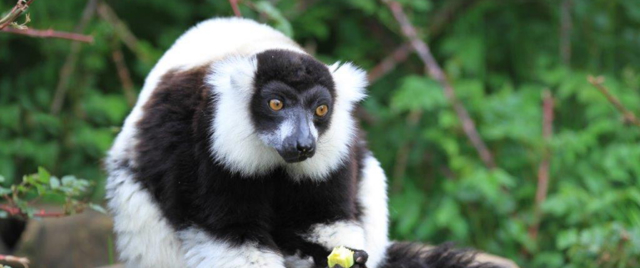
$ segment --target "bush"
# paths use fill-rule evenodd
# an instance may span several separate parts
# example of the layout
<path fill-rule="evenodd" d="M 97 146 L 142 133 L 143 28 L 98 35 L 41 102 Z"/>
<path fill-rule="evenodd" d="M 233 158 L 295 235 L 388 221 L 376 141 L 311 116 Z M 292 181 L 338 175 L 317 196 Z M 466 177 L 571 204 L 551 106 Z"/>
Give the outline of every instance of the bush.
<path fill-rule="evenodd" d="M 573 1 L 569 7 L 571 30 L 562 32 L 562 1 L 401 0 L 407 12 L 451 80 L 463 105 L 468 109 L 496 161 L 497 169 L 487 169 L 463 132 L 461 124 L 438 83 L 423 75 L 423 64 L 413 55 L 370 86 L 369 97 L 362 105 L 367 114 L 365 124 L 370 145 L 390 177 L 391 194 L 392 234 L 395 239 L 421 240 L 436 243 L 450 240 L 514 259 L 524 267 L 635 267 L 640 265 L 640 128 L 628 124 L 600 92 L 587 82 L 587 74 L 606 76 L 605 86 L 637 115 L 640 111 L 640 2 L 631 0 Z M 60 78 L 60 71 L 71 49 L 69 41 L 34 39 L 0 32 L 0 172 L 7 180 L 5 184 L 20 183 L 19 174 L 27 174 L 40 165 L 56 173 L 95 179 L 99 190 L 105 179 L 99 165 L 130 108 L 112 54 L 122 49 L 136 89 L 159 57 L 187 27 L 212 16 L 228 16 L 233 14 L 227 1 L 114 1 L 111 6 L 139 40 L 134 45 L 122 43 L 123 32 L 97 15 L 84 30 L 96 38 L 95 44 L 81 46 L 60 115 L 51 114 L 51 107 Z M 325 62 L 352 61 L 369 70 L 405 41 L 395 20 L 384 4 L 374 0 L 277 1 L 247 0 L 240 4 L 242 15 L 275 25 Z M 72 31 L 82 13 L 86 1 L 70 0 L 59 2 L 36 1 L 31 9 L 31 27 Z M 536 213 L 538 165 L 550 151 L 550 178 L 547 198 Z M 549 90 L 555 101 L 552 137 L 546 141 L 542 134 L 542 91 Z M 2 1 L 0 10 L 8 10 L 14 1 Z M 103 190 L 93 192 L 96 201 L 103 197 Z M 562 40 L 571 41 L 561 54 Z"/>

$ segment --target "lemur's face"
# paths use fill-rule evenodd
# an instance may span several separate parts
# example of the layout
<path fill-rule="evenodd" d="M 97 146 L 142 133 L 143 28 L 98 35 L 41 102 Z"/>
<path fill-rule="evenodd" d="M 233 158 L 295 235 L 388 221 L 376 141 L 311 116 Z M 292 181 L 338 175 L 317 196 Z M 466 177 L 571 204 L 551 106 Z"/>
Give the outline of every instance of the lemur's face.
<path fill-rule="evenodd" d="M 330 72 L 326 66 L 309 56 L 287 51 L 270 50 L 257 55 L 258 68 L 255 77 L 255 89 L 251 102 L 251 115 L 253 123 L 259 137 L 266 145 L 275 149 L 288 164 L 303 161 L 314 156 L 318 145 L 318 138 L 328 129 L 331 119 L 335 97 L 334 85 Z"/>

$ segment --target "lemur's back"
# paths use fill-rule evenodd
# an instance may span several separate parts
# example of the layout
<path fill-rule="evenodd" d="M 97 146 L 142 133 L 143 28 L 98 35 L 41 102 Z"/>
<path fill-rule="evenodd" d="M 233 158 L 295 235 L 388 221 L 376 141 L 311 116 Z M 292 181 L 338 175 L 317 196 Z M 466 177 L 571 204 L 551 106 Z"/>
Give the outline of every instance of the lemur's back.
<path fill-rule="evenodd" d="M 246 56 L 268 49 L 282 48 L 304 53 L 295 42 L 281 33 L 265 25 L 257 23 L 255 21 L 237 18 L 223 18 L 219 19 L 211 19 L 198 24 L 183 34 L 162 57 L 148 76 L 142 94 L 156 87 L 154 81 L 171 69 L 178 67 L 186 69 L 208 63 L 230 55 Z"/>

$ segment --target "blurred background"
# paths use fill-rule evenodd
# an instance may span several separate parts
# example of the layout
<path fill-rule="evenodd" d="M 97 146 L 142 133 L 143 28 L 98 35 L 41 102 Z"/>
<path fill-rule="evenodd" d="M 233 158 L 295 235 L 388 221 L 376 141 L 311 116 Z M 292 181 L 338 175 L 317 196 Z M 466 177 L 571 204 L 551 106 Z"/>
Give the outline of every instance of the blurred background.
<path fill-rule="evenodd" d="M 471 247 L 514 260 L 522 267 L 638 267 L 640 263 L 640 130 L 628 113 L 626 117 L 617 108 L 640 115 L 640 0 L 398 0 L 421 40 L 428 44 L 458 98 L 446 95 L 442 83 L 425 75 L 425 65 L 413 50 L 386 2 L 375 0 L 241 0 L 238 10 L 242 15 L 272 25 L 301 44 L 310 53 L 326 63 L 348 60 L 370 71 L 369 97 L 356 112 L 368 134 L 368 142 L 389 176 L 391 234 L 394 239 L 440 243 L 453 240 L 459 247 Z M 42 39 L 0 31 L 0 172 L 3 189 L 22 183 L 35 173 L 49 181 L 48 174 L 73 175 L 89 182 L 74 198 L 83 202 L 103 203 L 105 174 L 100 164 L 130 109 L 149 70 L 176 38 L 195 23 L 214 16 L 234 16 L 230 3 L 222 0 L 175 1 L 142 0 L 130 1 L 34 1 L 31 6 L 29 28 L 76 32 L 94 37 L 91 44 L 52 38 Z M 108 220 L 100 220 L 102 213 L 88 212 L 59 219 L 41 219 L 32 213 L 19 218 L 6 211 L 0 229 L 5 246 L 0 247 L 4 253 L 29 256 L 36 267 L 90 267 L 114 262 L 113 241 Z M 53 194 L 37 192 L 23 195 L 37 206 L 69 209 L 69 193 Z M 0 12 L 8 12 L 15 4 L 15 0 L 0 0 Z M 469 124 L 462 108 L 474 122 L 478 135 L 469 134 Z M 606 97 L 603 91 L 619 100 L 619 107 Z"/>

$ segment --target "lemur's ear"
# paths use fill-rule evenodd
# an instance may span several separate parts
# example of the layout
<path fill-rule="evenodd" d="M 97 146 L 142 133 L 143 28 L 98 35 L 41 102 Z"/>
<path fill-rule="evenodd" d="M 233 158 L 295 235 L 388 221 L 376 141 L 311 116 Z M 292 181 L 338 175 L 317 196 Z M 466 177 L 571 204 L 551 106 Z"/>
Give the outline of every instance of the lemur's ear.
<path fill-rule="evenodd" d="M 337 95 L 337 101 L 347 107 L 353 106 L 353 104 L 363 99 L 366 95 L 367 77 L 366 72 L 350 63 L 343 63 L 337 62 L 330 66 L 329 69 L 332 74 L 336 89 Z"/>
<path fill-rule="evenodd" d="M 210 76 L 208 82 L 218 88 L 218 90 L 232 90 L 250 94 L 253 90 L 253 83 L 255 74 L 257 70 L 257 61 L 254 55 L 250 57 L 231 57 L 220 61 L 213 64 L 212 68 L 213 72 Z"/>

